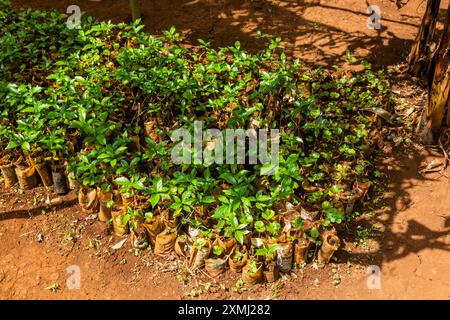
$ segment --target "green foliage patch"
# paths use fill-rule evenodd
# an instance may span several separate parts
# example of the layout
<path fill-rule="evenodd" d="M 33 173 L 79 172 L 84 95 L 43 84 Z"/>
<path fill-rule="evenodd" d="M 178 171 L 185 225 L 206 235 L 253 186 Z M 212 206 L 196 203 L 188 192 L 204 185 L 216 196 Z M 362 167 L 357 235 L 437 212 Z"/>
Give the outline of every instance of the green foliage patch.
<path fill-rule="evenodd" d="M 373 72 L 368 68 L 357 74 L 331 73 L 320 68 L 313 70 L 307 68 L 298 61 L 289 61 L 283 52 L 280 38 L 267 39 L 267 48 L 258 55 L 248 54 L 237 41 L 233 46 L 215 49 L 200 39 L 198 47 L 187 47 L 174 27 L 158 38 L 144 33 L 140 22 L 130 25 L 96 21 L 90 17 L 84 20 L 80 29 L 69 30 L 65 24 L 67 16 L 54 11 L 13 10 L 2 1 L 0 6 L 0 151 L 4 162 L 23 154 L 54 163 L 68 163 L 68 169 L 83 186 L 120 191 L 125 198 L 146 199 L 131 202 L 127 222 L 162 214 L 182 229 L 190 225 L 202 230 L 204 239 L 218 236 L 235 237 L 241 245 L 250 234 L 267 239 L 279 239 L 288 226 L 295 230 L 306 230 L 313 239 L 318 238 L 320 230 L 339 225 L 345 218 L 345 200 L 351 192 L 355 181 L 375 180 L 373 161 L 380 135 L 375 116 L 363 110 L 369 108 L 391 109 L 389 85 L 382 72 Z M 279 170 L 272 177 L 259 174 L 263 165 L 192 164 L 174 165 L 171 160 L 171 153 L 176 144 L 170 139 L 170 133 L 179 128 L 192 129 L 195 120 L 203 120 L 205 128 L 258 128 L 279 129 L 281 137 Z M 258 254 L 274 255 L 274 246 L 259 249 Z M 316 215 L 311 220 L 300 214 L 301 208 Z"/>

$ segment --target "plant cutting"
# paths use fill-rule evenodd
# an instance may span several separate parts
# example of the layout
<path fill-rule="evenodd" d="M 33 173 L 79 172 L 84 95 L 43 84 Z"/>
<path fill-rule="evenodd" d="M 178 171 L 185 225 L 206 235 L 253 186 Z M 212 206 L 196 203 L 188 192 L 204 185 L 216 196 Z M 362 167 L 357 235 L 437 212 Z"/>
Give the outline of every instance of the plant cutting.
<path fill-rule="evenodd" d="M 229 265 L 230 269 L 231 270 L 236 273 L 240 273 L 245 265 L 246 265 L 248 258 L 248 252 L 245 246 L 240 247 L 236 246 L 231 253 L 231 254 L 228 261 L 229 261 Z"/>
<path fill-rule="evenodd" d="M 129 225 L 127 219 L 126 220 L 128 208 L 127 206 L 123 204 L 122 205 L 114 204 L 112 208 L 111 214 L 112 218 L 113 227 L 115 234 L 119 236 L 123 236 L 129 233 Z"/>
<path fill-rule="evenodd" d="M 175 244 L 175 252 L 181 257 L 186 258 L 189 254 L 189 250 L 192 245 L 190 238 L 186 234 L 182 234 L 177 237 Z"/>
<path fill-rule="evenodd" d="M 193 244 L 190 250 L 190 254 L 188 263 L 188 267 L 194 270 L 201 269 L 199 268 L 203 267 L 206 259 L 209 255 L 211 251 L 211 242 L 209 239 L 201 238 L 197 238 L 193 243 Z"/>
<path fill-rule="evenodd" d="M 130 174 L 130 178 L 123 176 L 119 177 L 114 180 L 120 187 L 120 191 L 122 196 L 122 200 L 125 205 L 130 206 L 134 208 L 139 209 L 146 211 L 149 209 L 147 199 L 144 195 L 146 188 L 145 183 L 148 177 L 141 177 L 137 172 L 133 172 Z"/>
<path fill-rule="evenodd" d="M 322 225 L 326 227 L 335 224 L 339 224 L 342 222 L 343 218 L 343 213 L 344 209 L 342 204 L 339 204 L 339 207 L 335 205 L 328 201 L 324 201 L 323 203 L 322 201 L 322 210 L 324 214 L 324 217 L 322 221 Z"/>
<path fill-rule="evenodd" d="M 9 117 L 10 115 L 7 108 L 3 109 L 5 110 L 1 110 L 0 127 L 0 168 L 5 184 L 7 188 L 13 187 L 17 180 L 17 176 L 15 172 L 15 164 L 22 156 L 20 150 L 18 150 L 17 146 L 10 146 L 10 148 L 7 148 L 9 143 L 13 136 L 13 129 L 10 124 Z M 1 95 L 0 98 L 4 98 Z"/>
<path fill-rule="evenodd" d="M 295 244 L 294 253 L 294 260 L 297 265 L 300 266 L 304 265 L 307 262 L 308 252 L 311 246 L 311 241 L 307 238 L 305 233 L 301 233 L 297 240 Z"/>
<path fill-rule="evenodd" d="M 225 257 L 225 250 L 222 246 L 214 245 L 213 244 L 212 249 L 212 250 L 210 254 L 210 257 L 205 260 L 205 269 L 211 276 L 216 277 L 221 274 L 225 272 L 227 263 L 227 257 Z"/>
<path fill-rule="evenodd" d="M 20 164 L 19 163 L 15 164 L 15 171 L 20 187 L 25 190 L 30 190 L 36 187 L 38 183 L 36 170 L 34 166 L 25 162 L 24 162 Z"/>
<path fill-rule="evenodd" d="M 164 182 L 162 178 L 159 176 L 157 176 L 152 179 L 151 184 L 145 191 L 145 195 L 148 196 L 148 200 L 153 210 L 157 207 L 160 202 L 164 202 L 165 200 L 170 199 L 169 190 L 168 186 L 164 186 Z"/>
<path fill-rule="evenodd" d="M 64 130 L 59 127 L 48 132 L 46 130 L 39 140 L 43 156 L 37 158 L 36 167 L 41 178 L 45 186 L 54 185 L 54 190 L 56 194 L 66 194 L 69 190 L 67 178 L 65 172 L 66 167 L 64 163 L 68 153 L 66 141 L 64 137 Z M 53 127 L 54 123 L 60 119 L 48 119 L 47 127 Z M 46 117 L 49 118 L 53 118 L 52 113 Z"/>
<path fill-rule="evenodd" d="M 155 246 L 154 250 L 155 254 L 158 254 L 162 255 L 170 253 L 170 252 L 174 251 L 175 244 L 177 237 L 177 230 L 175 229 L 167 229 L 167 227 L 164 231 L 157 235 L 155 242 Z"/>
<path fill-rule="evenodd" d="M 263 263 L 256 260 L 250 259 L 249 259 L 244 267 L 243 266 L 242 273 L 242 277 L 243 281 L 247 284 L 252 285 L 259 283 L 263 280 Z"/>
<path fill-rule="evenodd" d="M 194 211 L 193 206 L 194 202 L 195 204 L 196 198 L 192 187 L 188 187 L 186 190 L 182 189 L 177 192 L 182 194 L 181 196 L 175 195 L 172 196 L 172 202 L 170 208 L 173 213 L 171 214 L 173 218 L 177 218 L 181 215 L 189 216 Z"/>
<path fill-rule="evenodd" d="M 66 166 L 62 165 L 52 165 L 51 167 L 51 171 L 52 179 L 54 186 L 54 192 L 58 195 L 62 195 L 66 194 L 70 191 L 67 178 L 65 171 Z"/>
<path fill-rule="evenodd" d="M 15 169 L 13 157 L 12 155 L 15 153 L 14 150 L 5 150 L 8 143 L 8 137 L 11 131 L 8 125 L 4 125 L 3 123 L 7 118 L 8 115 L 5 111 L 4 114 L 2 112 L 2 116 L 6 116 L 6 119 L 4 120 L 0 118 L 0 170 L 2 173 L 6 188 L 11 188 L 17 181 L 17 177 L 14 169 Z"/>
<path fill-rule="evenodd" d="M 84 186 L 81 186 L 78 193 L 78 203 L 79 205 L 85 213 L 92 214 L 98 213 L 99 209 L 99 200 L 97 194 L 97 190 L 93 188 L 89 188 Z"/>
<path fill-rule="evenodd" d="M 319 250 L 318 257 L 319 266 L 320 265 L 322 266 L 328 263 L 335 252 L 339 248 L 340 244 L 340 241 L 336 234 L 336 230 L 327 230 L 323 232 L 321 236 L 322 240 L 322 244 Z"/>
<path fill-rule="evenodd" d="M 280 266 L 277 260 L 277 252 L 280 248 L 280 244 L 274 243 L 269 245 L 265 245 L 261 248 L 257 249 L 255 255 L 259 256 L 264 258 L 264 263 L 263 272 L 265 280 L 270 283 L 274 282 L 278 279 L 279 275 Z"/>
<path fill-rule="evenodd" d="M 237 242 L 235 238 L 226 238 L 218 236 L 217 236 L 215 241 L 216 245 L 224 250 L 223 253 L 225 255 L 230 255 L 231 252 L 235 250 L 233 249 L 237 246 Z"/>
<path fill-rule="evenodd" d="M 38 97 L 43 88 L 23 85 L 18 86 L 14 85 L 10 85 L 8 99 L 12 99 L 17 105 L 17 115 L 18 117 L 14 131 L 9 134 L 9 141 L 7 149 L 16 149 L 20 148 L 27 161 L 16 165 L 16 173 L 18 177 L 19 183 L 23 189 L 29 190 L 37 186 L 37 182 L 38 173 L 36 164 L 44 161 L 46 150 L 43 150 L 40 139 L 41 139 L 45 130 L 46 120 L 43 114 L 48 108 Z M 38 167 L 41 172 L 44 185 L 48 186 L 52 184 L 49 176 L 48 169 L 44 164 Z"/>
<path fill-rule="evenodd" d="M 1 158 L 0 163 L 0 168 L 5 184 L 5 188 L 9 188 L 13 187 L 16 182 L 18 181 L 17 176 L 15 170 L 15 166 L 13 162 L 8 159 L 10 158 L 5 156 Z"/>
<path fill-rule="evenodd" d="M 45 130 L 39 127 L 44 127 L 48 124 L 43 121 L 39 121 L 37 127 L 39 130 L 35 133 L 29 128 L 23 125 L 20 126 L 16 129 L 21 130 L 21 133 L 28 135 L 39 134 L 33 141 L 32 139 L 28 140 L 23 139 L 22 144 L 23 142 L 22 148 L 26 157 L 30 163 L 34 166 L 44 185 L 47 188 L 53 185 L 53 182 L 49 159 L 51 152 L 55 146 L 46 144 Z M 42 116 L 37 114 L 36 117 Z"/>
<path fill-rule="evenodd" d="M 288 273 L 292 269 L 293 261 L 294 249 L 294 245 L 292 241 L 289 241 L 285 242 L 280 242 L 278 243 L 278 247 L 276 248 L 277 256 L 277 264 L 279 267 L 280 271 L 284 273 Z"/>
<path fill-rule="evenodd" d="M 147 231 L 149 238 L 150 244 L 154 246 L 155 244 L 156 238 L 160 233 L 164 231 L 164 225 L 162 221 L 160 216 L 155 216 L 150 212 L 148 212 L 144 215 L 145 219 L 143 224 Z"/>
<path fill-rule="evenodd" d="M 369 181 L 355 181 L 354 186 L 353 184 L 353 189 L 358 196 L 359 197 L 358 200 L 363 201 L 367 193 L 371 186 L 371 182 Z"/>
<path fill-rule="evenodd" d="M 113 196 L 113 192 L 111 191 L 106 191 L 98 187 L 97 188 L 97 195 L 99 202 L 99 208 L 98 217 L 100 221 L 105 222 L 109 221 L 112 217 L 111 212 L 112 207 L 114 204 Z"/>
<path fill-rule="evenodd" d="M 140 249 L 142 250 L 147 248 L 149 245 L 148 239 L 148 235 L 146 229 L 143 225 L 142 222 L 135 227 L 131 229 L 131 234 L 130 238 L 132 245 L 133 248 Z"/>

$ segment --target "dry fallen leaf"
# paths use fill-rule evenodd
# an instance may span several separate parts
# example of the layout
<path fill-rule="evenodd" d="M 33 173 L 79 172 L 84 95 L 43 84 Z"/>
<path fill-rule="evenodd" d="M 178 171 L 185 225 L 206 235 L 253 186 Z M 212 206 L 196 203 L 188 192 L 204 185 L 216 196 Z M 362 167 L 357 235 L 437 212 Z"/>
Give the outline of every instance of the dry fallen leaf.
<path fill-rule="evenodd" d="M 301 208 L 301 218 L 304 220 L 314 221 L 315 217 L 317 216 L 319 212 L 318 211 L 310 212 L 303 208 Z"/>
<path fill-rule="evenodd" d="M 435 169 L 439 167 L 444 163 L 442 161 L 435 159 L 434 159 L 423 169 L 419 170 L 420 173 L 437 172 L 435 171 L 439 171 Z"/>
<path fill-rule="evenodd" d="M 118 250 L 122 248 L 124 244 L 127 240 L 129 238 L 126 238 L 122 240 L 117 243 L 111 247 L 114 250 Z"/>
<path fill-rule="evenodd" d="M 95 220 L 97 218 L 98 214 L 95 213 L 95 214 L 90 215 L 85 218 L 86 221 L 93 220 Z"/>

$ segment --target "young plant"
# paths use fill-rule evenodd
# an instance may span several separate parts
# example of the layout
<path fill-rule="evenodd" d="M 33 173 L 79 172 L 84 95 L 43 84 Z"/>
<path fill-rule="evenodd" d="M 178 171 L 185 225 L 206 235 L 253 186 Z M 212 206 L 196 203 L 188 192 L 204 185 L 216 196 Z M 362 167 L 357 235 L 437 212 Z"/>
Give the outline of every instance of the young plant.
<path fill-rule="evenodd" d="M 277 249 L 281 246 L 277 243 L 276 243 L 268 245 L 269 244 L 265 244 L 260 248 L 256 250 L 255 255 L 258 256 L 264 257 L 266 261 L 271 261 L 275 260 L 277 252 Z"/>

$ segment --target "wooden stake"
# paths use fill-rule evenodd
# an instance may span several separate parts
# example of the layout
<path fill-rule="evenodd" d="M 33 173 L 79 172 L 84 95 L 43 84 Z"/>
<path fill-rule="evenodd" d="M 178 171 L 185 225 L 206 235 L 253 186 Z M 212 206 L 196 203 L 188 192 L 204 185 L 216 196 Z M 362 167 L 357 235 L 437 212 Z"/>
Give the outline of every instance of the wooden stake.
<path fill-rule="evenodd" d="M 140 0 L 130 0 L 130 4 L 132 13 L 132 17 L 133 21 L 137 20 L 137 19 L 141 18 L 141 5 Z"/>

